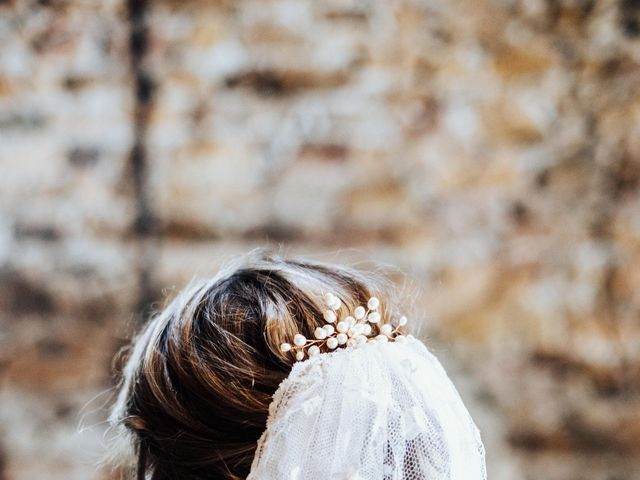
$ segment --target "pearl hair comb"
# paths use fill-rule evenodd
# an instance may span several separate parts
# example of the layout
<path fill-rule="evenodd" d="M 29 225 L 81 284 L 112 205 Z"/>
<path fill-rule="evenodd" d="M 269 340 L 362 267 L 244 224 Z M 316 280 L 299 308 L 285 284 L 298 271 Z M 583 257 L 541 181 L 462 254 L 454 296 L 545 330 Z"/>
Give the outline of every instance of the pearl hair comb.
<path fill-rule="evenodd" d="M 341 300 L 333 293 L 326 293 L 323 298 L 326 309 L 323 315 L 326 324 L 314 330 L 314 339 L 308 339 L 298 332 L 293 339 L 293 343 L 281 343 L 280 348 L 281 352 L 295 352 L 295 358 L 299 361 L 303 360 L 306 355 L 313 357 L 324 351 L 335 350 L 338 346 L 357 347 L 365 343 L 394 341 L 401 342 L 413 336 L 401 334 L 399 329 L 407 324 L 407 316 L 401 316 L 395 324 L 381 322 L 381 315 L 379 311 L 380 303 L 378 298 L 372 296 L 367 303 L 367 308 L 358 305 L 353 312 L 347 312 L 342 306 Z M 379 333 L 375 336 L 373 326 L 377 324 Z M 343 312 L 342 319 L 340 312 Z"/>

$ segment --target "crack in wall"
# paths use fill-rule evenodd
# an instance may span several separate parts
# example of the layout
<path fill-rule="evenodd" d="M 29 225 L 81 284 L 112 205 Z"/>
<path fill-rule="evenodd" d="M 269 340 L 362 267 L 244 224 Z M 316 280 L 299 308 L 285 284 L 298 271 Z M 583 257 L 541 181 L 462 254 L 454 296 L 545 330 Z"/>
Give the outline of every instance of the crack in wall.
<path fill-rule="evenodd" d="M 135 206 L 135 217 L 130 230 L 137 244 L 136 267 L 138 291 L 135 308 L 135 316 L 138 324 L 143 322 L 150 306 L 159 297 L 153 283 L 153 266 L 157 258 L 157 222 L 153 212 L 149 196 L 149 180 L 150 166 L 146 143 L 149 121 L 154 104 L 155 85 L 147 65 L 147 60 L 149 49 L 149 32 L 148 19 L 150 4 L 148 0 L 127 0 L 127 17 L 130 31 L 129 41 L 130 66 L 133 79 L 134 95 L 134 107 L 133 118 L 134 140 L 129 157 L 129 169 L 131 176 L 133 201 Z"/>

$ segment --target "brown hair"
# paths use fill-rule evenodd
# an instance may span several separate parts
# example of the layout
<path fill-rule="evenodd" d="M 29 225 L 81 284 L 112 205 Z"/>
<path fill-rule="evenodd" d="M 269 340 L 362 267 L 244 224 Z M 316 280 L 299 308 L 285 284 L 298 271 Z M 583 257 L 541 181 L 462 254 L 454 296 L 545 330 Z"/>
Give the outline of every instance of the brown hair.
<path fill-rule="evenodd" d="M 135 341 L 123 373 L 118 399 L 112 411 L 111 421 L 127 433 L 137 457 L 137 479 L 165 480 L 242 479 L 248 475 L 258 439 L 265 429 L 269 405 L 279 384 L 288 374 L 294 361 L 293 352 L 280 352 L 279 344 L 291 341 L 297 331 L 311 338 L 314 329 L 323 324 L 322 294 L 334 292 L 350 310 L 365 303 L 370 296 L 378 296 L 382 302 L 381 313 L 384 321 L 397 312 L 390 311 L 386 282 L 379 276 L 347 268 L 295 259 L 286 259 L 260 252 L 252 254 L 222 271 L 213 278 L 194 281 L 149 322 Z"/>

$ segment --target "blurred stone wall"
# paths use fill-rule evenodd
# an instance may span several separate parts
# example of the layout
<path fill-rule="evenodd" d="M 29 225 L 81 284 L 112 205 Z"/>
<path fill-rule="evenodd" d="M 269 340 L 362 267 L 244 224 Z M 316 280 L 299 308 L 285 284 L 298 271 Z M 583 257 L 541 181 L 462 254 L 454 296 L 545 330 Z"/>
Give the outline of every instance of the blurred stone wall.
<path fill-rule="evenodd" d="M 113 386 L 111 359 L 153 303 L 194 275 L 210 273 L 226 257 L 265 244 L 328 261 L 376 261 L 398 267 L 417 291 L 423 334 L 450 369 L 481 428 L 487 444 L 490 478 L 497 480 L 630 480 L 640 478 L 640 5 L 639 1 L 540 0 L 242 0 L 128 1 L 3 0 L 0 9 L 0 479 L 116 479 L 110 468 L 95 468 L 105 450 L 104 418 Z"/>

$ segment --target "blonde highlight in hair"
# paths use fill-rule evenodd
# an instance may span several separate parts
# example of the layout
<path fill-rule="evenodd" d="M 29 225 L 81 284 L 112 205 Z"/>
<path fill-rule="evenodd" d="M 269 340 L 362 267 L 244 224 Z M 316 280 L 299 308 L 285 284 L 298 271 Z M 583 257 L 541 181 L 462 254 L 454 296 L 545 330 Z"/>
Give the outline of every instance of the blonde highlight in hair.
<path fill-rule="evenodd" d="M 299 332 L 311 338 L 316 327 L 324 325 L 322 295 L 332 291 L 350 311 L 373 296 L 380 298 L 383 323 L 396 314 L 386 279 L 380 275 L 344 267 L 298 259 L 289 259 L 262 252 L 255 252 L 225 268 L 212 278 L 194 280 L 146 325 L 134 342 L 123 372 L 119 394 L 111 415 L 112 423 L 127 432 L 137 456 L 137 479 L 166 480 L 243 479 L 248 475 L 258 439 L 264 430 L 273 393 L 288 374 L 295 360 L 292 354 L 280 350 L 279 346 Z"/>

